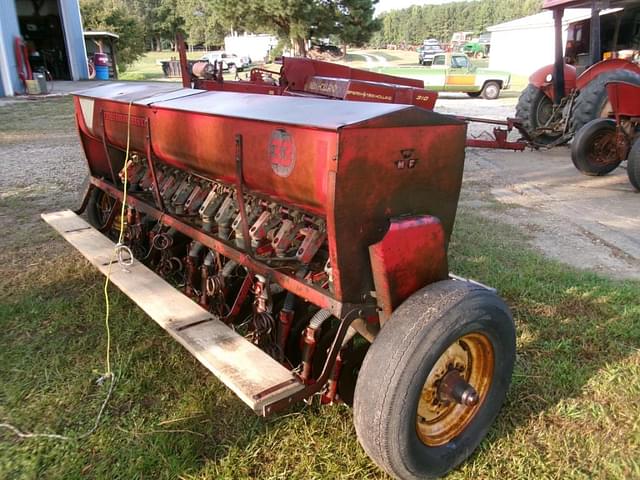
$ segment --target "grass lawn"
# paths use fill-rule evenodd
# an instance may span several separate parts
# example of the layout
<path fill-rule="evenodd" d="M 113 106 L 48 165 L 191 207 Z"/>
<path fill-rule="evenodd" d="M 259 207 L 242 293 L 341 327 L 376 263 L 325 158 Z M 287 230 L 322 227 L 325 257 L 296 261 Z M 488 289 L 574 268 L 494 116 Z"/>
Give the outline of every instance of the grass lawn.
<path fill-rule="evenodd" d="M 507 403 L 488 437 L 471 459 L 450 475 L 451 479 L 505 479 L 562 478 L 589 479 L 640 478 L 640 283 L 615 281 L 578 271 L 542 257 L 529 248 L 524 233 L 463 209 L 459 214 L 450 250 L 452 271 L 497 287 L 512 309 L 517 322 L 518 350 L 515 372 Z M 21 440 L 0 428 L 0 479 L 229 479 L 242 478 L 281 479 L 386 478 L 366 456 L 357 443 L 348 407 L 298 406 L 285 414 L 265 420 L 256 416 L 116 289 L 112 289 L 112 359 L 118 382 L 97 433 L 84 440 L 67 442 L 43 439 Z M 94 382 L 104 370 L 103 278 L 57 236 L 23 233 L 17 272 L 0 261 L 0 422 L 8 422 L 29 431 L 76 435 L 89 429 L 107 390 Z M 0 122 L 0 143 L 24 144 L 24 162 L 29 160 L 30 139 L 74 133 L 70 99 L 52 101 L 59 128 L 52 133 L 44 130 L 38 112 L 50 103 L 24 102 L 2 107 L 2 116 L 11 122 Z M 3 215 L 19 219 L 24 204 L 11 204 L 0 194 Z M 46 225 L 33 225 L 34 233 L 47 231 Z M 12 234 L 22 221 L 16 219 Z"/>
<path fill-rule="evenodd" d="M 163 80 L 179 82 L 181 78 L 172 78 L 168 79 L 164 77 L 160 61 L 164 60 L 179 59 L 178 52 L 168 51 L 160 52 L 147 52 L 137 61 L 128 67 L 127 70 L 119 74 L 119 79 L 124 80 Z M 187 58 L 194 60 L 203 56 L 205 52 L 187 52 Z"/>

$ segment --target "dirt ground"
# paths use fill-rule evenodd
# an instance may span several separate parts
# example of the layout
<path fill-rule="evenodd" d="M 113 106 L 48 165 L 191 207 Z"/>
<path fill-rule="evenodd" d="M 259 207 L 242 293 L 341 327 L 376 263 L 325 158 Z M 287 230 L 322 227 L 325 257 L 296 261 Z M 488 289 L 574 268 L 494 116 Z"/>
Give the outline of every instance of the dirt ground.
<path fill-rule="evenodd" d="M 569 147 L 559 147 L 552 150 L 516 152 L 468 148 L 462 197 L 462 204 L 480 213 L 520 227 L 528 234 L 532 245 L 547 256 L 579 268 L 591 270 L 615 278 L 640 279 L 640 219 L 637 214 L 640 194 L 634 190 L 628 181 L 624 164 L 611 174 L 603 177 L 590 177 L 580 174 L 572 164 Z M 449 94 L 438 100 L 437 110 L 443 113 L 454 113 L 463 115 L 502 118 L 514 115 L 516 98 L 506 98 L 491 102 L 468 99 L 456 94 Z M 471 135 L 480 135 L 486 127 L 473 125 L 469 129 Z"/>
<path fill-rule="evenodd" d="M 583 176 L 572 165 L 568 148 L 562 147 L 550 151 L 514 152 L 468 148 L 461 204 L 479 213 L 518 226 L 528 234 L 532 245 L 548 256 L 576 267 L 595 271 L 614 278 L 640 278 L 640 220 L 636 214 L 640 193 L 635 192 L 627 181 L 624 165 L 607 177 L 596 178 Z M 58 98 L 42 104 L 50 131 L 31 135 L 29 144 L 4 136 L 0 144 L 0 156 L 3 160 L 3 167 L 0 171 L 0 228 L 7 233 L 2 243 L 6 250 L 3 260 L 10 264 L 16 261 L 14 254 L 27 236 L 40 245 L 53 235 L 39 220 L 39 211 L 74 207 L 86 167 L 71 118 L 65 110 L 71 108 L 70 102 Z M 447 94 L 438 100 L 437 112 L 500 118 L 514 115 L 516 98 L 512 96 L 490 102 L 480 99 L 471 99 L 461 94 Z M 12 102 L 0 106 L 0 117 L 20 122 L 20 115 L 2 115 L 2 110 L 17 106 Z M 481 135 L 486 126 L 472 125 L 470 135 Z M 61 121 L 56 123 L 56 115 L 61 115 Z M 28 107 L 29 115 L 37 110 Z"/>

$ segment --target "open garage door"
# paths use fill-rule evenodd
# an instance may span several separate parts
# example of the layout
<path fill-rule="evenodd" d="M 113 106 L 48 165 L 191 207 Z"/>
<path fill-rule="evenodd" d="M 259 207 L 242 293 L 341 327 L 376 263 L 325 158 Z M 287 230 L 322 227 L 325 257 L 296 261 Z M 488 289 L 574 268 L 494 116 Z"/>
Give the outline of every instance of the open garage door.
<path fill-rule="evenodd" d="M 71 80 L 69 59 L 59 5 L 57 0 L 16 0 L 16 7 L 21 34 L 27 44 L 29 52 L 29 60 L 33 71 L 46 69 L 55 80 Z"/>

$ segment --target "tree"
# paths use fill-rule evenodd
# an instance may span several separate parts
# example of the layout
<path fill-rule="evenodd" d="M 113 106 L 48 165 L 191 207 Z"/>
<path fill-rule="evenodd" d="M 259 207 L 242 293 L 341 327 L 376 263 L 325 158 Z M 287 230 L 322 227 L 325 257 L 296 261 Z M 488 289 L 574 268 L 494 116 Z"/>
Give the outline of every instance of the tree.
<path fill-rule="evenodd" d="M 119 71 L 123 71 L 143 54 L 145 49 L 144 38 L 144 26 L 141 21 L 116 2 L 105 2 L 101 0 L 81 0 L 80 4 L 84 30 L 110 31 L 119 35 L 117 46 L 118 51 L 117 58 Z"/>
<path fill-rule="evenodd" d="M 471 31 L 478 34 L 483 32 L 491 25 L 537 13 L 541 10 L 542 0 L 479 0 L 477 1 L 465 1 L 435 5 L 415 6 L 400 10 L 394 10 L 381 15 L 382 28 L 372 36 L 371 42 L 378 46 L 407 42 L 415 45 L 428 38 L 435 38 L 443 42 L 448 42 L 455 31 Z"/>
<path fill-rule="evenodd" d="M 184 19 L 179 13 L 178 4 L 178 0 L 159 0 L 157 6 L 153 9 L 153 13 L 155 20 L 151 27 L 156 34 L 158 36 L 169 41 L 172 50 L 176 49 L 175 35 L 179 32 L 183 32 L 184 23 Z"/>
<path fill-rule="evenodd" d="M 178 10 L 179 14 L 184 20 L 183 26 L 188 42 L 191 46 L 202 43 L 206 45 L 219 45 L 223 43 L 225 30 L 211 0 L 178 0 Z"/>
<path fill-rule="evenodd" d="M 346 55 L 347 45 L 361 46 L 370 40 L 373 34 L 382 27 L 382 23 L 380 19 L 374 18 L 375 6 L 378 0 L 342 0 L 339 7 L 340 13 L 337 24 L 337 35 L 340 39 L 343 45 L 343 51 Z"/>
<path fill-rule="evenodd" d="M 306 42 L 312 38 L 322 38 L 335 34 L 347 42 L 363 43 L 367 41 L 373 31 L 379 27 L 379 22 L 373 19 L 373 7 L 377 0 L 247 0 L 240 2 L 233 0 L 214 0 L 215 7 L 225 25 L 231 30 L 260 31 L 266 33 L 274 33 L 283 38 L 289 39 L 296 54 L 306 55 Z"/>

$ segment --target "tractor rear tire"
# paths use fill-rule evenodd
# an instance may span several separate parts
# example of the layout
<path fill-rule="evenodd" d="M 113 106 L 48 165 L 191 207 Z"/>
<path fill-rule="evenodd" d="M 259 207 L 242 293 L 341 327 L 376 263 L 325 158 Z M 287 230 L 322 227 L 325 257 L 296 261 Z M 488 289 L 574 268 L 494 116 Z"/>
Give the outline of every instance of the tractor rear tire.
<path fill-rule="evenodd" d="M 586 175 L 593 176 L 601 176 L 609 173 L 619 166 L 622 160 L 617 154 L 616 143 L 616 124 L 614 120 L 603 118 L 598 118 L 588 123 L 579 130 L 575 136 L 571 146 L 572 161 L 578 170 Z"/>
<path fill-rule="evenodd" d="M 547 133 L 539 135 L 534 135 L 535 131 L 546 123 L 553 111 L 553 102 L 542 90 L 530 83 L 519 97 L 516 109 L 516 117 L 521 120 L 524 128 L 533 138 L 534 136 L 536 142 L 542 144 L 550 144 L 562 136 L 562 133 L 553 134 Z"/>
<path fill-rule="evenodd" d="M 501 87 L 499 83 L 494 81 L 489 81 L 484 84 L 481 94 L 484 99 L 489 100 L 494 100 L 499 98 Z"/>
<path fill-rule="evenodd" d="M 609 101 L 606 89 L 606 83 L 613 81 L 622 81 L 631 83 L 636 85 L 640 85 L 640 74 L 626 70 L 614 70 L 600 74 L 585 87 L 580 92 L 575 102 L 571 123 L 573 131 L 577 134 L 582 127 L 594 119 L 608 117 L 609 112 L 607 106 Z"/>
<path fill-rule="evenodd" d="M 392 314 L 372 344 L 359 371 L 354 400 L 354 422 L 358 438 L 366 453 L 383 469 L 395 478 L 408 479 L 422 479 L 442 476 L 465 460 L 483 440 L 502 406 L 510 383 L 515 357 L 515 328 L 509 309 L 499 297 L 489 290 L 466 282 L 447 280 L 430 285 L 415 293 Z M 477 391 L 476 403 L 469 406 L 441 397 L 442 379 L 450 373 L 464 377 Z"/>
<path fill-rule="evenodd" d="M 633 145 L 629 154 L 627 164 L 627 172 L 629 180 L 632 185 L 636 190 L 640 191 L 640 138 Z"/>

